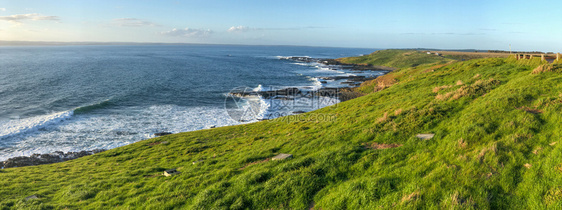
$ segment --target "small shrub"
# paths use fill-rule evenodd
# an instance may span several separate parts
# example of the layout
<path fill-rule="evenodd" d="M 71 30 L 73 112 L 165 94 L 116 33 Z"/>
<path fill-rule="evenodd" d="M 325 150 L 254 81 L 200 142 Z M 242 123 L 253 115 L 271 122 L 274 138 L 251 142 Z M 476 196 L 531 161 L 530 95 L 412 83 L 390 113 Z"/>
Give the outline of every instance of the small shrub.
<path fill-rule="evenodd" d="M 546 72 L 558 72 L 562 71 L 562 64 L 544 64 L 539 66 L 532 71 L 532 74 L 538 74 Z"/>
<path fill-rule="evenodd" d="M 488 92 L 496 86 L 500 84 L 500 81 L 499 81 L 492 78 L 488 80 L 479 80 L 475 82 L 471 85 L 464 85 L 462 86 L 458 89 L 454 91 L 446 93 L 447 94 L 438 94 L 436 97 L 437 100 L 449 100 L 447 99 L 451 98 L 454 100 L 464 97 L 469 96 L 477 96 L 486 94 Z M 457 83 L 458 84 L 463 82 L 459 80 Z"/>

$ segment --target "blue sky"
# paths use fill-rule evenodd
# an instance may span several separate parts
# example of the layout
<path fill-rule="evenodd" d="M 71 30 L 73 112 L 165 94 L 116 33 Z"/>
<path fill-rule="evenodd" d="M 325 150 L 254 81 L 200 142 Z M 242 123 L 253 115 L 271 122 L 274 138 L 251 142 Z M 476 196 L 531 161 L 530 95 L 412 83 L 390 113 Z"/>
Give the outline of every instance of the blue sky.
<path fill-rule="evenodd" d="M 562 1 L 470 1 L 438 0 L 352 1 L 302 0 L 298 1 L 234 0 L 215 1 L 209 0 L 187 1 L 125 0 L 121 1 L 89 0 L 0 0 L 0 40 L 39 41 L 61 41 L 140 42 L 234 44 L 329 46 L 340 47 L 391 48 L 495 49 L 509 50 L 509 44 L 515 50 L 562 51 L 562 24 L 558 15 L 562 14 Z"/>

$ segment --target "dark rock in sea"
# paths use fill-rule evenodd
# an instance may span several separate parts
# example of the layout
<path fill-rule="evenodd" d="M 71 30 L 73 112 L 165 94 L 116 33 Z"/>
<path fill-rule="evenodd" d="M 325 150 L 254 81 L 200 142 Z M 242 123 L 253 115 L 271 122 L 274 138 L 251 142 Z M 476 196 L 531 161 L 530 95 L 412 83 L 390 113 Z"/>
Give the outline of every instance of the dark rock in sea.
<path fill-rule="evenodd" d="M 351 86 L 355 86 L 360 85 L 360 83 L 352 81 L 346 81 L 344 82 L 340 82 L 340 84 L 345 84 Z"/>
<path fill-rule="evenodd" d="M 260 96 L 267 99 L 280 96 L 292 96 L 296 95 L 301 94 L 301 90 L 295 87 L 290 87 L 292 88 L 287 88 L 278 90 L 266 91 L 234 91 L 230 92 L 231 95 L 239 97 L 258 96 Z"/>
<path fill-rule="evenodd" d="M 18 167 L 39 165 L 55 163 L 75 159 L 81 157 L 86 156 L 105 151 L 106 150 L 100 149 L 95 149 L 97 150 L 74 152 L 70 152 L 66 153 L 59 151 L 47 154 L 34 154 L 30 156 L 23 156 L 11 158 L 7 160 L 0 163 L 0 168 L 7 168 Z"/>
<path fill-rule="evenodd" d="M 315 94 L 318 96 L 329 97 L 337 97 L 338 91 L 339 93 L 340 88 L 328 88 L 324 87 L 318 90 L 317 90 Z"/>
<path fill-rule="evenodd" d="M 306 113 L 306 111 L 302 111 L 298 110 L 300 111 L 294 111 L 291 113 L 295 114 L 299 114 Z"/>
<path fill-rule="evenodd" d="M 286 96 L 276 96 L 271 98 L 274 98 L 272 99 L 283 100 L 292 100 L 296 99 L 294 97 Z"/>
<path fill-rule="evenodd" d="M 319 59 L 309 57 L 293 56 L 291 57 L 284 57 L 280 59 L 292 60 L 302 62 L 308 62 L 306 63 L 313 62 L 317 62 Z"/>
<path fill-rule="evenodd" d="M 322 58 L 321 63 L 328 65 L 343 65 L 340 62 L 334 59 L 323 59 Z"/>
<path fill-rule="evenodd" d="M 121 135 L 119 136 L 124 135 L 134 135 L 138 133 L 126 131 L 115 131 L 113 132 L 117 135 Z"/>
<path fill-rule="evenodd" d="M 293 60 L 299 62 L 303 62 L 308 63 L 315 62 L 320 63 L 326 65 L 334 66 L 338 66 L 338 68 L 351 70 L 370 71 L 391 71 L 396 70 L 396 68 L 383 66 L 367 65 L 348 64 L 342 63 L 339 61 L 335 59 L 324 59 L 305 57 L 294 56 L 292 57 L 286 57 L 281 59 Z"/>
<path fill-rule="evenodd" d="M 153 134 L 157 137 L 168 135 L 174 134 L 170 132 L 160 132 L 158 133 Z"/>
<path fill-rule="evenodd" d="M 309 98 L 318 96 L 327 97 L 338 97 L 341 90 L 346 90 L 350 89 L 345 87 L 335 88 L 327 87 L 323 87 L 317 90 L 309 91 L 301 90 L 297 88 L 288 88 L 280 90 L 274 91 L 266 91 L 242 92 L 230 93 L 233 95 L 240 97 L 254 96 L 259 95 L 266 99 L 287 100 L 294 100 L 298 98 L 307 97 Z M 344 76 L 340 78 L 350 78 L 354 81 L 341 81 L 350 86 L 356 86 L 360 84 L 360 82 L 366 79 L 364 76 Z"/>
<path fill-rule="evenodd" d="M 292 95 L 299 94 L 301 91 L 297 88 L 293 87 L 291 88 L 287 88 L 279 90 L 271 91 L 266 91 L 266 93 L 268 93 L 273 92 L 275 96 L 276 95 Z"/>
<path fill-rule="evenodd" d="M 372 78 L 367 78 L 364 76 L 330 76 L 328 77 L 320 77 L 320 79 L 327 80 L 340 80 L 344 79 L 351 80 L 369 80 Z"/>

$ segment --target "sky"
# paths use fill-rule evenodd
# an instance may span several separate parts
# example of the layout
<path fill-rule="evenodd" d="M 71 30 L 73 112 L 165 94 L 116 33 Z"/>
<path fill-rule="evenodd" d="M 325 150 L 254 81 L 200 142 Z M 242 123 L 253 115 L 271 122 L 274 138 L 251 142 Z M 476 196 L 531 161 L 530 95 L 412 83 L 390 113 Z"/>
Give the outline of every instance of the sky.
<path fill-rule="evenodd" d="M 472 0 L 468 1 L 444 0 L 372 0 L 368 1 L 292 0 L 277 1 L 271 0 L 188 0 L 184 1 L 146 0 L 0 0 L 0 40 L 7 41 L 101 42 L 204 43 L 211 44 L 280 45 L 327 46 L 336 47 L 389 48 L 487 49 L 502 50 L 517 50 L 555 52 L 562 52 L 562 24 L 560 16 L 562 12 L 562 1 Z"/>

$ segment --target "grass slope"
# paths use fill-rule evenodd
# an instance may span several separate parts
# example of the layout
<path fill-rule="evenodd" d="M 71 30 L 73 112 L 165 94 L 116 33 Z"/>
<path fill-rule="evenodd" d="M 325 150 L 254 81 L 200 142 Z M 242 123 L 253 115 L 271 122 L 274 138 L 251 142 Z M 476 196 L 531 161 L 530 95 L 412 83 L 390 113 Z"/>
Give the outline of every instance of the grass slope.
<path fill-rule="evenodd" d="M 151 139 L 83 158 L 56 164 L 0 170 L 0 208 L 60 209 L 129 208 L 165 209 L 179 208 L 202 209 L 307 209 L 311 207 L 327 209 L 420 208 L 496 208 L 525 209 L 562 208 L 562 115 L 562 76 L 556 67 L 533 71 L 543 63 L 539 60 L 516 60 L 512 58 L 491 58 L 405 68 L 388 74 L 394 82 L 380 89 L 376 81 L 364 86 L 364 92 L 371 86 L 371 94 L 302 115 L 300 121 L 286 117 L 270 121 L 177 134 Z M 293 159 L 272 162 L 267 159 L 279 153 L 289 153 L 295 155 Z M 171 177 L 160 176 L 163 170 L 177 167 L 181 174 Z M 422 141 L 414 136 L 419 133 L 435 133 L 434 139 Z M 318 118 L 318 116 L 337 116 L 333 121 Z M 35 194 L 37 199 L 24 199 Z"/>

